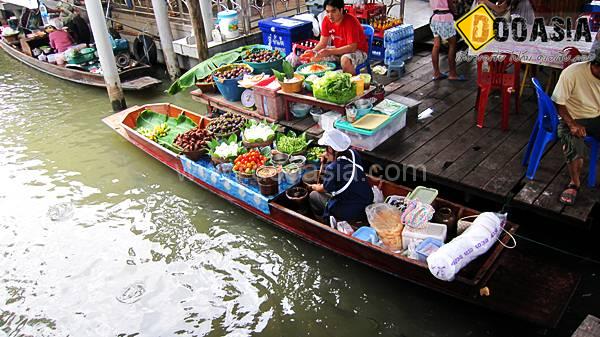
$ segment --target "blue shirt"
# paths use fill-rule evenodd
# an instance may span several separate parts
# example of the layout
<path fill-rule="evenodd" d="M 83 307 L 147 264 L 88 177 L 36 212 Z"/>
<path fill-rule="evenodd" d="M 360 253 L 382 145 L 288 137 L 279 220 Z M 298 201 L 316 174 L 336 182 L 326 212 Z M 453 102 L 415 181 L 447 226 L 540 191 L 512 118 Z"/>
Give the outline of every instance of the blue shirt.
<path fill-rule="evenodd" d="M 373 203 L 373 193 L 364 171 L 356 167 L 354 178 L 348 188 L 343 192 L 331 198 L 328 202 L 324 216 L 327 219 L 331 214 L 338 220 L 345 221 L 360 220 L 366 218 L 365 207 Z M 347 160 L 339 158 L 327 166 L 324 173 L 323 186 L 326 192 L 332 193 L 341 190 L 345 185 L 347 181 L 351 178 L 353 165 L 350 161 L 352 158 L 348 150 L 342 154 L 350 160 Z M 356 151 L 350 150 L 355 154 L 355 163 L 362 166 L 362 161 Z"/>

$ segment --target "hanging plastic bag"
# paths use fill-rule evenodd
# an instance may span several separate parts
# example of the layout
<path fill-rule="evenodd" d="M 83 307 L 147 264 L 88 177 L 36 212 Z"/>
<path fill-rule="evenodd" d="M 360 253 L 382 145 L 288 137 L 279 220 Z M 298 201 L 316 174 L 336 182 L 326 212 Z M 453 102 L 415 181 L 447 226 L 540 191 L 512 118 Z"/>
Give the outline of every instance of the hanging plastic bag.
<path fill-rule="evenodd" d="M 335 229 L 336 229 L 341 232 L 348 235 L 352 235 L 354 232 L 354 230 L 348 222 L 344 221 L 337 221 L 334 216 L 330 216 L 330 226 Z"/>
<path fill-rule="evenodd" d="M 373 201 L 373 203 L 383 203 L 384 201 L 384 196 L 382 190 L 377 186 L 372 186 L 372 191 L 374 196 Z"/>
<path fill-rule="evenodd" d="M 286 61 L 287 61 L 295 68 L 302 64 L 301 63 L 299 56 L 296 53 L 296 45 L 294 45 L 292 51 L 289 55 L 286 56 Z"/>
<path fill-rule="evenodd" d="M 452 281 L 457 273 L 465 266 L 479 256 L 485 253 L 495 244 L 503 230 L 506 220 L 506 214 L 488 212 L 480 214 L 469 228 L 461 235 L 455 238 L 450 242 L 444 245 L 427 258 L 428 267 L 430 271 L 436 278 L 446 281 Z"/>

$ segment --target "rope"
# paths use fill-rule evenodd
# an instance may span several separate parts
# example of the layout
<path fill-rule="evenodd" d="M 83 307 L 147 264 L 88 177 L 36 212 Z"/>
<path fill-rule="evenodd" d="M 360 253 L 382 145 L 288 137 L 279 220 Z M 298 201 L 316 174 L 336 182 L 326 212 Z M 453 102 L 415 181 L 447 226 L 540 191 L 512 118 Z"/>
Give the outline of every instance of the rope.
<path fill-rule="evenodd" d="M 517 234 L 513 234 L 514 236 L 519 238 L 520 239 L 534 243 L 544 247 L 578 259 L 598 265 L 600 265 L 600 261 L 587 257 L 582 256 L 550 245 L 531 239 Z"/>
<path fill-rule="evenodd" d="M 583 261 L 592 263 L 600 266 L 600 261 L 587 257 L 582 256 L 544 243 L 525 237 L 515 233 L 512 235 L 518 238 L 550 249 L 561 253 L 571 257 L 579 259 Z M 516 194 L 512 192 L 507 195 L 504 203 L 500 212 L 503 213 L 508 213 L 508 209 L 512 200 Z"/>

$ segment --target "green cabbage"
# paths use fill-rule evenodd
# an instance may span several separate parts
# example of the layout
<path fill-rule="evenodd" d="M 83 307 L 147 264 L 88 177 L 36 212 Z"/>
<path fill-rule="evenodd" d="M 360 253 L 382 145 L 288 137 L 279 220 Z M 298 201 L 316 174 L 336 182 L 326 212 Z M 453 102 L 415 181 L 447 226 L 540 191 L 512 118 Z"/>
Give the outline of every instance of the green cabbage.
<path fill-rule="evenodd" d="M 313 83 L 313 94 L 316 98 L 332 102 L 338 104 L 345 104 L 352 100 L 356 95 L 356 84 L 351 81 L 351 75 L 347 73 L 335 72 L 328 71 L 324 76 Z"/>

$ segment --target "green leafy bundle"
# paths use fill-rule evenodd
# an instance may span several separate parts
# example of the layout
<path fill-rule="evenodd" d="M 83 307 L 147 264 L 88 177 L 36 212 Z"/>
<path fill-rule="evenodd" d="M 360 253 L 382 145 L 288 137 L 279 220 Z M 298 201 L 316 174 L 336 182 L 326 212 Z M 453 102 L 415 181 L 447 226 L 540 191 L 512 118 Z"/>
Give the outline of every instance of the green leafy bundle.
<path fill-rule="evenodd" d="M 175 138 L 180 134 L 197 127 L 197 124 L 183 113 L 176 118 L 170 117 L 166 114 L 162 114 L 146 109 L 138 116 L 136 123 L 136 131 L 145 134 L 150 130 L 154 130 L 158 127 L 165 132 L 155 136 L 155 141 L 173 151 L 179 153 L 181 152 L 181 148 L 173 144 Z"/>
<path fill-rule="evenodd" d="M 276 140 L 276 147 L 278 151 L 291 155 L 298 154 L 304 151 L 311 142 L 312 140 L 306 140 L 306 134 L 304 133 L 298 136 L 293 131 L 289 131 L 288 134 L 278 134 Z"/>
<path fill-rule="evenodd" d="M 347 73 L 333 72 L 326 72 L 324 76 L 313 83 L 313 95 L 317 98 L 332 102 L 338 104 L 345 104 L 352 100 L 356 95 L 356 84 L 351 82 L 351 75 Z"/>
<path fill-rule="evenodd" d="M 201 62 L 189 70 L 171 85 L 167 91 L 170 96 L 178 93 L 183 90 L 192 86 L 199 80 L 208 77 L 217 68 L 224 65 L 234 63 L 241 58 L 242 54 L 245 50 L 250 50 L 262 45 L 251 45 L 247 46 L 244 46 L 228 51 L 216 54 L 207 60 Z"/>
<path fill-rule="evenodd" d="M 279 82 L 284 82 L 285 79 L 291 80 L 290 79 L 294 78 L 294 69 L 292 65 L 286 60 L 282 61 L 283 72 L 281 72 L 275 69 L 272 69 L 273 72 L 275 76 Z"/>

